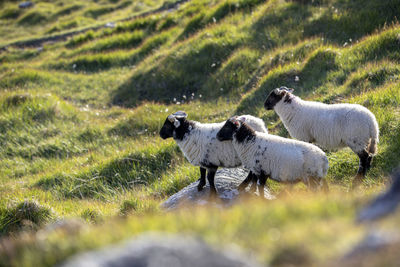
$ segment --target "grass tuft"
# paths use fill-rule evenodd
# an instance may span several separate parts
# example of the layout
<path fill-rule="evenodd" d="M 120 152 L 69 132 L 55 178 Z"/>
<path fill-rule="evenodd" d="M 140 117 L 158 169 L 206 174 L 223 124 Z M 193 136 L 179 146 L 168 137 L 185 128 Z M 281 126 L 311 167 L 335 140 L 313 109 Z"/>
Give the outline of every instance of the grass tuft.
<path fill-rule="evenodd" d="M 51 209 L 41 205 L 37 202 L 33 200 L 25 200 L 25 201 L 18 203 L 12 205 L 7 208 L 0 211 L 0 235 L 8 235 L 15 234 L 22 230 L 37 230 L 41 226 L 48 222 L 54 218 L 54 214 Z"/>

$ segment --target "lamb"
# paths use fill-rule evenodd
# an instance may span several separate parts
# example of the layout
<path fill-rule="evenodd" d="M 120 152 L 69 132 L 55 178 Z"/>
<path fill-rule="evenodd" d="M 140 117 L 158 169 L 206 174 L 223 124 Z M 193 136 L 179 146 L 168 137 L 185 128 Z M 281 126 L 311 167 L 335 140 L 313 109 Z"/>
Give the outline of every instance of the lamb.
<path fill-rule="evenodd" d="M 374 115 L 366 108 L 360 105 L 354 104 L 326 104 L 318 102 L 305 101 L 292 94 L 293 89 L 289 89 L 285 87 L 281 87 L 273 90 L 266 99 L 264 105 L 265 109 L 270 110 L 274 109 L 279 116 L 290 135 L 294 138 L 307 142 L 312 142 L 326 149 L 335 149 L 348 146 L 359 158 L 359 168 L 357 174 L 353 180 L 353 188 L 361 183 L 364 178 L 367 171 L 370 168 L 373 156 L 377 153 L 377 145 L 379 141 L 379 131 L 378 124 Z"/>
<path fill-rule="evenodd" d="M 217 192 L 214 183 L 214 177 L 218 167 L 225 167 L 229 168 L 241 166 L 242 164 L 233 147 L 231 142 L 221 142 L 217 140 L 216 135 L 225 122 L 204 124 L 199 122 L 187 120 L 187 114 L 181 110 L 168 116 L 163 125 L 160 131 L 161 138 L 165 139 L 173 137 L 189 162 L 195 166 L 200 166 L 200 172 L 201 176 L 199 180 L 198 191 L 202 190 L 206 183 L 206 173 L 208 170 L 207 179 L 209 182 L 211 195 L 215 196 Z M 261 119 L 248 115 L 244 115 L 240 117 L 257 131 L 268 133 L 264 123 Z M 251 180 L 255 178 L 251 172 L 238 188 L 242 190 L 248 185 Z M 253 188 L 255 191 L 255 182 Z"/>
<path fill-rule="evenodd" d="M 316 146 L 305 142 L 285 138 L 265 133 L 256 132 L 245 122 L 237 118 L 233 117 L 228 119 L 217 135 L 219 141 L 231 140 L 234 148 L 244 166 L 250 169 L 259 180 L 259 191 L 261 196 L 263 196 L 265 183 L 268 177 L 278 182 L 293 183 L 302 181 L 314 190 L 320 184 L 325 191 L 328 191 L 328 186 L 324 178 L 329 167 L 327 158 L 324 152 Z"/>

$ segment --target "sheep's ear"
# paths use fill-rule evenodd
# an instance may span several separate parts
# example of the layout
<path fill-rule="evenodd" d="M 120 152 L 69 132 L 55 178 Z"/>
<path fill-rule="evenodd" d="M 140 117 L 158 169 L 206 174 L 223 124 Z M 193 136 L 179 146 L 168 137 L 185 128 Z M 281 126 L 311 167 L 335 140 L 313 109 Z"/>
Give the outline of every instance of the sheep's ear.
<path fill-rule="evenodd" d="M 289 93 L 293 93 L 294 89 L 292 88 L 288 88 L 288 90 L 287 90 Z"/>
<path fill-rule="evenodd" d="M 167 119 L 171 122 L 174 123 L 176 119 L 174 116 L 175 115 L 169 115 Z"/>
<path fill-rule="evenodd" d="M 176 118 L 187 118 L 188 115 L 183 111 L 178 111 L 173 114 Z"/>
<path fill-rule="evenodd" d="M 174 124 L 175 128 L 178 128 L 180 125 L 180 121 L 176 119 L 175 118 Z"/>
<path fill-rule="evenodd" d="M 246 121 L 246 117 L 242 116 L 237 118 L 239 119 L 238 120 L 241 122 L 245 122 Z"/>

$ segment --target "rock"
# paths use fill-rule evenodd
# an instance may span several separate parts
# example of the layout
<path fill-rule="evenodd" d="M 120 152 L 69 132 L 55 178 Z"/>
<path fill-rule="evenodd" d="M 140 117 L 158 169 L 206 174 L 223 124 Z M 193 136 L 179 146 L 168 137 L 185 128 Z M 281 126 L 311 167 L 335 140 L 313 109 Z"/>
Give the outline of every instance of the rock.
<path fill-rule="evenodd" d="M 383 231 L 379 231 L 373 230 L 358 244 L 353 248 L 341 259 L 330 266 L 381 266 L 382 264 L 386 266 L 398 266 L 398 257 L 394 260 L 388 258 L 384 255 L 391 251 L 398 251 L 400 241 L 398 233 Z M 392 264 L 397 261 L 395 265 Z M 389 254 L 393 254 L 392 252 Z M 380 262 L 379 264 L 376 262 Z"/>
<path fill-rule="evenodd" d="M 37 234 L 45 234 L 47 235 L 54 232 L 64 232 L 68 234 L 68 235 L 75 234 L 76 234 L 86 227 L 86 225 L 84 221 L 80 218 L 71 218 L 65 219 L 67 218 L 63 218 L 55 221 L 47 225 Z"/>
<path fill-rule="evenodd" d="M 115 22 L 108 22 L 103 26 L 106 28 L 115 28 L 116 26 Z"/>
<path fill-rule="evenodd" d="M 166 234 L 164 235 L 154 234 L 144 234 L 124 244 L 105 248 L 97 251 L 89 252 L 77 255 L 60 266 L 67 267 L 87 267 L 104 266 L 123 267 L 127 266 L 144 267 L 183 267 L 187 266 L 192 267 L 230 267 L 261 266 L 243 256 L 237 249 L 221 250 L 217 250 L 213 248 L 200 239 L 186 236 L 174 235 Z"/>
<path fill-rule="evenodd" d="M 29 8 L 34 6 L 34 3 L 29 1 L 25 1 L 27 2 L 23 2 L 18 5 L 19 8 Z"/>
<path fill-rule="evenodd" d="M 219 169 L 215 176 L 215 185 L 217 189 L 221 205 L 225 206 L 229 206 L 233 204 L 235 200 L 237 200 L 239 196 L 239 192 L 237 189 L 239 185 L 248 175 L 248 171 L 241 168 L 233 168 L 229 169 Z M 210 202 L 210 191 L 208 182 L 202 191 L 198 192 L 197 187 L 198 182 L 197 180 L 173 195 L 160 205 L 162 209 L 171 210 L 181 206 L 198 204 L 196 205 L 204 205 Z M 267 188 L 265 186 L 265 199 L 274 199 Z M 246 194 L 244 191 L 242 194 Z"/>
<path fill-rule="evenodd" d="M 400 202 L 400 170 L 393 175 L 393 182 L 390 188 L 385 192 L 381 194 L 374 200 L 365 208 L 360 212 L 357 218 L 357 222 L 364 222 L 376 220 L 384 217 L 394 212 L 397 208 Z"/>

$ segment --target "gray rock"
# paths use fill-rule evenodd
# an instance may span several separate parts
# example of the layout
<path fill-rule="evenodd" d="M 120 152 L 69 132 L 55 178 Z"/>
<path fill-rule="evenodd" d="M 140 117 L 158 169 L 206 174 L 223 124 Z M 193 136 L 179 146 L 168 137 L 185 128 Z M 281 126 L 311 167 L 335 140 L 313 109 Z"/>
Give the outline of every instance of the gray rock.
<path fill-rule="evenodd" d="M 347 253 L 343 258 L 343 260 L 350 260 L 354 258 L 362 257 L 364 255 L 376 253 L 380 250 L 385 248 L 390 245 L 396 244 L 400 241 L 398 233 L 378 231 L 374 230 L 369 232 L 364 239 Z"/>
<path fill-rule="evenodd" d="M 39 230 L 39 234 L 43 234 L 47 235 L 52 233 L 55 232 L 60 232 L 60 231 L 64 232 L 68 234 L 76 234 L 86 227 L 86 223 L 80 218 L 62 218 L 48 224 L 40 231 Z"/>
<path fill-rule="evenodd" d="M 145 234 L 140 236 L 136 239 L 129 241 L 122 245 L 105 248 L 98 251 L 89 252 L 78 255 L 61 265 L 64 267 L 104 267 L 108 266 L 117 267 L 125 267 L 129 266 L 140 267 L 212 267 L 230 267 L 261 266 L 256 263 L 243 256 L 237 249 L 231 249 L 223 251 L 215 249 L 208 245 L 200 239 L 196 239 L 192 237 L 165 234 L 166 235 L 154 234 Z"/>
<path fill-rule="evenodd" d="M 396 211 L 397 208 L 400 202 L 400 169 L 392 176 L 393 182 L 389 189 L 385 192 L 381 194 L 377 197 L 366 207 L 360 212 L 357 218 L 357 222 L 365 222 L 377 220 L 386 216 Z"/>
<path fill-rule="evenodd" d="M 239 194 L 238 186 L 246 177 L 249 172 L 241 168 L 232 168 L 230 169 L 220 169 L 216 172 L 215 179 L 215 185 L 217 189 L 219 198 L 221 200 L 218 205 L 227 206 L 231 206 L 241 195 L 245 195 L 245 192 Z M 207 205 L 210 201 L 210 191 L 208 182 L 202 191 L 198 192 L 197 187 L 198 181 L 192 183 L 166 200 L 165 202 L 161 204 L 161 208 L 168 210 L 171 210 L 183 206 L 202 205 Z M 269 191 L 266 186 L 264 192 L 266 199 L 274 199 L 274 197 Z"/>
<path fill-rule="evenodd" d="M 20 9 L 21 8 L 29 8 L 34 6 L 34 3 L 30 1 L 25 1 L 27 2 L 23 2 L 18 5 Z"/>

